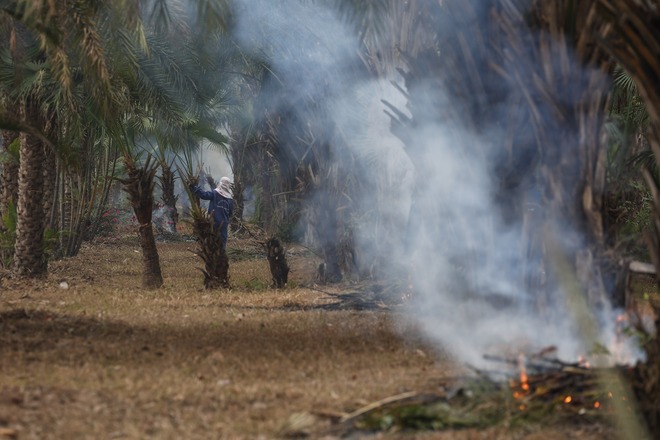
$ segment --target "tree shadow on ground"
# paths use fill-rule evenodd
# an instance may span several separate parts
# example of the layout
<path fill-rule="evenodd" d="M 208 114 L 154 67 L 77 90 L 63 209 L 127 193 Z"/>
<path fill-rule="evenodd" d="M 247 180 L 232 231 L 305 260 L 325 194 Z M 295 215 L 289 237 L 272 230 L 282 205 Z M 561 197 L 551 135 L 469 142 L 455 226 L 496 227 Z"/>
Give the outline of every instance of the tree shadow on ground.
<path fill-rule="evenodd" d="M 119 321 L 30 309 L 22 308 L 0 312 L 0 359 L 14 359 L 19 357 L 28 362 L 47 362 L 66 365 L 75 365 L 84 363 L 123 364 L 137 366 L 158 363 L 189 363 L 193 357 L 200 359 L 220 351 L 227 357 L 250 359 L 252 363 L 272 362 L 273 357 L 293 359 L 317 352 L 319 356 L 339 350 L 368 355 L 370 351 L 360 335 L 347 331 L 335 330 L 329 331 L 323 322 L 310 328 L 309 322 L 305 325 L 283 325 L 292 320 L 284 314 L 272 322 L 262 322 L 258 320 L 219 318 L 217 322 L 188 325 L 177 324 L 132 325 Z M 399 344 L 387 330 L 371 336 L 381 338 L 389 344 Z"/>

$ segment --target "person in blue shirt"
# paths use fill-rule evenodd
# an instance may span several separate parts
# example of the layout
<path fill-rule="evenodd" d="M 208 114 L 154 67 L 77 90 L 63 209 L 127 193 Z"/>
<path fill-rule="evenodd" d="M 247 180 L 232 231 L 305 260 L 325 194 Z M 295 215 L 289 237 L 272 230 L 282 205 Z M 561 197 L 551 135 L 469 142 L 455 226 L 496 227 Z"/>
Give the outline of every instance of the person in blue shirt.
<path fill-rule="evenodd" d="M 208 208 L 208 212 L 213 218 L 216 231 L 219 227 L 223 248 L 226 247 L 228 236 L 228 228 L 233 212 L 233 202 L 231 186 L 231 180 L 227 177 L 222 177 L 217 187 L 211 191 L 204 191 L 198 184 L 191 187 L 192 192 L 201 199 L 209 201 Z"/>

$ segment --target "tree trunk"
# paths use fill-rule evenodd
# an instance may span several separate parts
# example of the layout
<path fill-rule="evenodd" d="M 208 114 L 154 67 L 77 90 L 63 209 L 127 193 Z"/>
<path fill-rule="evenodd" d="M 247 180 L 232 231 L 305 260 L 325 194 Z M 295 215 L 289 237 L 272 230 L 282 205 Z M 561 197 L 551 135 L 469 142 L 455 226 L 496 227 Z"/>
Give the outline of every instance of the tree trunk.
<path fill-rule="evenodd" d="M 168 214 L 172 221 L 171 230 L 176 233 L 176 227 L 179 217 L 176 205 L 178 198 L 175 194 L 175 176 L 172 170 L 171 165 L 164 161 L 161 164 L 161 177 L 160 177 L 162 193 L 161 197 L 164 205 L 167 209 Z"/>
<path fill-rule="evenodd" d="M 158 252 L 151 222 L 140 224 L 138 231 L 140 246 L 142 250 L 142 261 L 143 265 L 142 280 L 142 287 L 146 289 L 155 289 L 160 288 L 163 284 Z"/>
<path fill-rule="evenodd" d="M 234 231 L 240 230 L 239 229 L 243 219 L 244 206 L 243 185 L 243 181 L 242 177 L 238 174 L 234 173 L 233 193 L 234 207 L 233 215 L 231 219 L 230 226 L 231 230 Z"/>
<path fill-rule="evenodd" d="M 204 268 L 201 270 L 204 276 L 204 287 L 208 289 L 229 288 L 229 261 L 225 246 L 222 243 L 220 228 L 215 228 L 213 219 L 206 210 L 202 209 L 199 197 L 189 190 L 190 204 L 190 214 L 192 218 L 193 232 L 196 238 L 198 248 L 193 252 L 204 261 Z M 199 185 L 200 177 L 192 175 L 192 170 L 188 170 L 184 176 L 185 182 L 188 188 Z"/>
<path fill-rule="evenodd" d="M 287 284 L 288 280 L 289 267 L 287 263 L 285 250 L 284 249 L 277 238 L 273 237 L 265 243 L 267 254 L 267 260 L 268 260 L 273 282 L 273 287 L 278 288 L 282 288 Z"/>
<path fill-rule="evenodd" d="M 0 213 L 3 214 L 7 212 L 10 205 L 15 209 L 18 199 L 18 187 L 19 165 L 19 159 L 18 154 L 12 154 L 10 147 L 19 136 L 17 132 L 9 131 L 3 131 L 3 150 L 6 155 L 6 159 L 3 163 L 2 176 L 2 188 L 0 204 Z"/>
<path fill-rule="evenodd" d="M 12 144 L 17 145 L 13 142 L 20 142 L 19 136 L 17 132 L 3 131 L 3 151 L 6 155 L 2 165 L 2 186 L 0 194 L 0 214 L 2 221 L 0 221 L 0 267 L 7 268 L 11 267 L 13 263 L 15 243 L 15 221 L 18 197 L 19 155 L 18 151 L 20 147 L 16 148 L 12 148 Z"/>
<path fill-rule="evenodd" d="M 156 243 L 151 222 L 153 210 L 155 177 L 158 167 L 151 162 L 152 158 L 148 157 L 143 167 L 137 167 L 132 157 L 126 155 L 124 160 L 127 178 L 120 180 L 123 184 L 139 225 L 138 234 L 143 256 L 142 288 L 155 289 L 162 286 L 163 282 Z"/>
<path fill-rule="evenodd" d="M 19 193 L 17 211 L 18 217 L 14 258 L 14 270 L 19 276 L 30 277 L 39 277 L 45 274 L 47 270 L 47 263 L 44 253 L 44 222 L 43 199 L 44 189 L 43 170 L 45 159 L 44 146 L 38 138 L 29 134 L 21 134 L 20 162 L 19 173 Z M 35 102 L 28 100 L 26 107 L 26 118 L 30 124 L 39 126 L 42 119 L 38 106 Z"/>
<path fill-rule="evenodd" d="M 262 170 L 260 185 L 259 202 L 259 219 L 266 233 L 271 234 L 275 234 L 275 209 L 273 197 L 273 172 L 274 164 L 271 155 L 268 150 L 268 143 L 264 143 L 264 147 L 260 153 L 260 160 L 261 164 L 259 168 Z"/>
<path fill-rule="evenodd" d="M 310 199 L 308 210 L 315 240 L 322 254 L 324 262 L 324 276 L 322 281 L 333 283 L 340 282 L 343 278 L 340 265 L 339 244 L 339 237 L 337 215 L 338 215 L 337 204 L 333 196 L 329 194 L 324 190 L 319 190 L 312 201 Z"/>
<path fill-rule="evenodd" d="M 64 250 L 64 255 L 68 255 L 71 247 L 71 242 L 75 240 L 72 231 L 73 204 L 72 199 L 71 178 L 66 170 L 63 168 L 60 172 L 61 189 L 60 224 L 62 234 L 60 234 L 60 249 Z"/>
<path fill-rule="evenodd" d="M 202 270 L 204 277 L 204 287 L 208 289 L 229 288 L 229 262 L 225 246 L 223 246 L 220 232 L 220 228 L 214 228 L 214 222 L 212 217 L 202 209 L 198 199 L 191 201 L 191 215 L 193 219 L 193 231 L 197 240 L 198 248 L 195 252 L 204 262 L 205 266 Z"/>
<path fill-rule="evenodd" d="M 51 146 L 44 144 L 44 163 L 43 167 L 44 181 L 44 187 L 43 206 L 45 229 L 55 229 L 57 225 L 56 207 L 57 187 L 57 157 Z M 47 123 L 45 129 L 47 136 L 51 139 L 56 139 L 58 131 L 57 126 L 57 117 L 53 114 Z"/>
<path fill-rule="evenodd" d="M 244 183 L 246 179 L 247 169 L 245 158 L 247 153 L 247 149 L 245 137 L 241 129 L 240 124 L 235 124 L 231 126 L 232 130 L 232 137 L 234 141 L 230 148 L 231 158 L 231 164 L 233 176 L 233 182 L 234 210 L 230 225 L 232 231 L 238 231 L 243 220 L 244 206 Z"/>

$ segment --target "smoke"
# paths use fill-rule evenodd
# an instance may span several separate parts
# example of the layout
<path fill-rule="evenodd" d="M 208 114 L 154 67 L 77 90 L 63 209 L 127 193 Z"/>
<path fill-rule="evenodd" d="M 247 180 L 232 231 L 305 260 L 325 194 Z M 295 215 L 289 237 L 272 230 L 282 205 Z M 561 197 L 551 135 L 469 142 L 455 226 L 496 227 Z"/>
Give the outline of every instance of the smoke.
<path fill-rule="evenodd" d="M 152 215 L 152 222 L 155 229 L 158 234 L 175 234 L 176 232 L 174 221 L 174 212 L 173 208 L 166 206 L 160 206 L 153 210 Z"/>
<path fill-rule="evenodd" d="M 272 66 L 275 77 L 286 86 L 290 87 L 289 91 L 297 97 L 319 97 L 328 93 L 328 87 L 334 92 L 346 85 L 343 69 L 358 53 L 359 45 L 349 28 L 341 23 L 332 11 L 312 2 L 302 2 L 255 0 L 240 0 L 235 2 L 235 23 L 231 33 L 244 50 L 266 59 Z M 329 72 L 340 75 L 334 78 L 329 78 Z"/>
<path fill-rule="evenodd" d="M 529 277 L 538 277 L 542 286 L 552 270 L 536 261 L 546 238 L 540 228 L 539 189 L 523 183 L 514 197 L 521 197 L 524 213 L 519 217 L 508 218 L 496 193 L 502 180 L 494 174 L 493 162 L 499 160 L 508 133 L 500 127 L 521 103 L 511 84 L 502 84 L 496 107 L 480 110 L 493 113 L 489 125 L 478 129 L 460 124 L 461 112 L 470 106 L 455 91 L 420 82 L 415 90 L 417 113 L 426 113 L 414 128 L 406 132 L 406 147 L 415 149 L 414 159 L 391 129 L 383 99 L 406 114 L 406 98 L 389 80 L 403 87 L 402 77 L 393 77 L 385 81 L 369 80 L 353 67 L 360 48 L 359 40 L 335 13 L 316 2 L 242 0 L 237 2 L 233 36 L 244 48 L 265 57 L 287 96 L 271 96 L 270 108 L 286 107 L 287 111 L 309 111 L 306 106 L 295 107 L 295 102 L 314 101 L 328 117 L 328 128 L 340 133 L 366 172 L 360 176 L 366 189 L 357 203 L 366 211 L 374 207 L 379 210 L 378 223 L 365 213 L 363 219 L 370 220 L 359 225 L 357 243 L 362 248 L 387 252 L 395 265 L 403 259 L 416 293 L 407 310 L 420 322 L 430 339 L 462 361 L 480 367 L 487 366 L 484 354 L 517 351 L 533 353 L 553 346 L 559 358 L 573 361 L 593 350 L 592 341 L 585 341 L 572 306 L 573 300 L 564 283 L 552 287 L 544 305 L 539 305 L 538 292 L 529 290 Z M 600 344 L 620 356 L 612 360 L 632 362 L 643 356 L 632 340 L 625 339 L 616 323 L 616 310 L 604 303 L 595 318 Z M 554 227 L 562 233 L 554 239 L 576 247 L 582 242 L 576 226 L 562 222 Z M 570 92 L 557 97 L 560 102 L 571 100 Z M 532 251 L 526 250 L 535 234 L 538 238 Z M 389 244 L 382 248 L 372 243 L 381 239 Z M 548 125 L 562 131 L 562 124 L 555 121 Z M 340 164 L 344 157 L 335 151 L 334 159 Z M 428 108 L 424 110 L 424 95 L 429 99 Z M 574 87 L 586 87 L 578 79 Z M 540 116 L 551 118 L 550 110 Z M 442 69 L 432 74 L 444 75 Z"/>
<path fill-rule="evenodd" d="M 201 155 L 200 162 L 204 164 L 205 171 L 213 177 L 215 181 L 219 182 L 222 177 L 226 176 L 233 180 L 233 173 L 227 155 L 212 148 L 213 147 L 209 147 L 202 150 Z"/>

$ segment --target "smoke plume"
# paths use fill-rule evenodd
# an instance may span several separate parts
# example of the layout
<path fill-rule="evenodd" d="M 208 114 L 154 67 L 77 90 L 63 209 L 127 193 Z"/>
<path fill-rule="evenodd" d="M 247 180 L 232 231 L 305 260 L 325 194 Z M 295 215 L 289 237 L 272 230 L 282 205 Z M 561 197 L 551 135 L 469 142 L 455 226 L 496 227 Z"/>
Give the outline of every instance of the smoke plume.
<path fill-rule="evenodd" d="M 421 323 L 429 338 L 460 360 L 476 366 L 485 366 L 485 353 L 534 352 L 554 346 L 559 358 L 572 361 L 594 349 L 583 337 L 581 326 L 565 283 L 554 284 L 541 311 L 536 291 L 529 291 L 529 277 L 536 277 L 540 286 L 554 269 L 537 262 L 544 241 L 542 200 L 533 180 L 523 175 L 516 191 L 506 192 L 506 197 L 519 199 L 513 203 L 497 193 L 503 182 L 496 169 L 509 133 L 503 128 L 521 103 L 514 84 L 499 83 L 497 101 L 462 99 L 443 77 L 453 66 L 441 66 L 428 75 L 438 77 L 432 82 L 417 82 L 417 90 L 405 90 L 408 96 L 417 96 L 416 114 L 425 114 L 412 129 L 405 130 L 406 147 L 392 131 L 387 112 L 400 111 L 398 119 L 410 118 L 403 79 L 396 74 L 377 80 L 354 67 L 362 46 L 355 33 L 333 11 L 316 2 L 242 0 L 237 3 L 233 36 L 244 49 L 267 58 L 274 76 L 286 92 L 286 97 L 272 96 L 271 107 L 285 106 L 288 111 L 302 111 L 294 103 L 313 100 L 327 116 L 328 129 L 341 133 L 353 158 L 362 162 L 364 187 L 369 188 L 355 204 L 363 208 L 363 222 L 358 224 L 356 242 L 363 251 L 384 251 L 373 242 L 383 240 L 396 250 L 396 267 L 382 268 L 381 272 L 396 271 L 404 265 L 416 292 L 407 311 Z M 633 342 L 622 336 L 616 322 L 616 309 L 602 303 L 595 317 L 599 343 L 618 356 L 611 360 L 633 362 L 642 355 Z M 578 226 L 556 214 L 558 222 L 553 225 L 554 239 L 566 247 L 582 243 Z M 474 111 L 489 113 L 488 124 L 479 128 L 461 123 L 462 112 Z M 565 122 L 552 120 L 548 125 L 553 131 L 576 130 Z M 577 61 L 568 63 L 576 72 L 575 88 L 594 86 L 582 83 Z M 524 207 L 521 216 L 506 215 L 509 204 Z M 337 150 L 329 159 L 341 166 L 344 157 Z M 566 91 L 556 98 L 563 103 L 570 101 L 574 95 Z M 512 157 L 511 162 L 528 166 L 527 157 Z M 539 237 L 534 252 L 527 251 L 531 237 Z M 365 213 L 373 208 L 379 211 L 376 220 Z M 471 109 L 471 102 L 484 102 L 484 108 Z M 445 23 L 447 34 L 458 24 Z M 554 118 L 550 109 L 539 117 Z M 476 17 L 485 17 L 484 11 L 478 11 Z M 475 83 L 474 94 L 481 93 Z M 573 154 L 560 149 L 558 154 Z"/>

